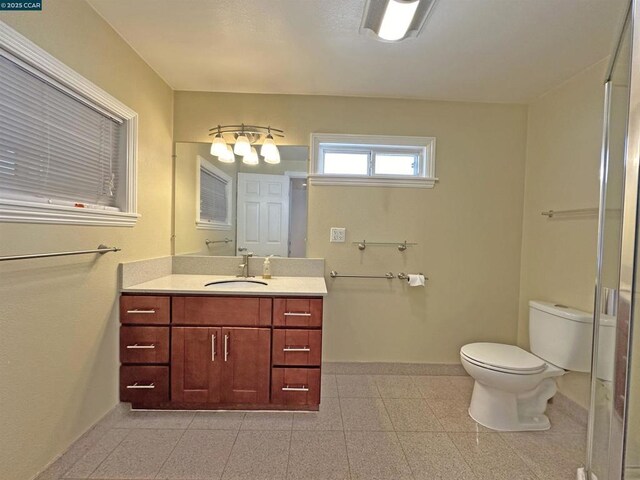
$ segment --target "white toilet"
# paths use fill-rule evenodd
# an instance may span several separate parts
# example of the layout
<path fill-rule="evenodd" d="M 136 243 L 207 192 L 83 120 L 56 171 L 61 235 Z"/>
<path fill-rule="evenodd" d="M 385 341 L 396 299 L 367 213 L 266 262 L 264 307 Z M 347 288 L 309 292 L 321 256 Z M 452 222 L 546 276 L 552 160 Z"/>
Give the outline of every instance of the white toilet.
<path fill-rule="evenodd" d="M 554 378 L 563 375 L 566 371 L 589 372 L 591 367 L 591 344 L 593 324 L 592 314 L 569 308 L 562 305 L 539 301 L 529 301 L 529 329 L 531 353 L 513 345 L 493 343 L 474 343 L 463 346 L 460 351 L 462 366 L 475 380 L 469 414 L 478 423 L 494 430 L 511 431 L 545 430 L 550 428 L 550 423 L 545 413 L 547 402 L 556 393 L 557 387 Z M 613 329 L 613 323 L 609 321 L 600 324 Z"/>

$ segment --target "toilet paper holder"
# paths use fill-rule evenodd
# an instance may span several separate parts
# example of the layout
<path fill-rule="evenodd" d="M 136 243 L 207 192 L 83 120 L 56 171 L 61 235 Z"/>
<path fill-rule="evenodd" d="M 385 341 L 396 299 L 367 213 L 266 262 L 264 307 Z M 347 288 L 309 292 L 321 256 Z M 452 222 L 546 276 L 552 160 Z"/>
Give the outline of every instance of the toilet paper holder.
<path fill-rule="evenodd" d="M 401 273 L 398 273 L 397 278 L 402 280 L 406 280 L 409 278 L 409 274 L 403 272 L 399 272 Z M 424 276 L 425 280 L 428 280 L 428 277 Z M 421 272 L 418 274 L 423 275 Z"/>

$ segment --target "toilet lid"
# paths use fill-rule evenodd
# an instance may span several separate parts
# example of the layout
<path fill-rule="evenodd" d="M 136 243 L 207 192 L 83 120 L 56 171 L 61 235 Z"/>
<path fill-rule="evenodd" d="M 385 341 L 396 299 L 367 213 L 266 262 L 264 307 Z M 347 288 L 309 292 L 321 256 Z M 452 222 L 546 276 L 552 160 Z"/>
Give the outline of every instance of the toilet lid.
<path fill-rule="evenodd" d="M 461 347 L 461 355 L 476 363 L 479 363 L 504 370 L 525 373 L 538 373 L 542 371 L 546 368 L 546 363 L 538 357 L 516 346 L 496 343 L 473 343 Z"/>

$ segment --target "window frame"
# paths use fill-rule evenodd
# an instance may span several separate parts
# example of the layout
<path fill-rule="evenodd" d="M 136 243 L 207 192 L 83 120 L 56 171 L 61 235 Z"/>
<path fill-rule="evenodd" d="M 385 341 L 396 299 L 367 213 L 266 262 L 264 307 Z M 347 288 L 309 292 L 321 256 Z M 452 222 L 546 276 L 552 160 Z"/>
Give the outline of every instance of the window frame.
<path fill-rule="evenodd" d="M 432 188 L 438 179 L 435 175 L 435 137 L 393 136 L 337 134 L 321 134 L 313 133 L 311 137 L 311 160 L 309 180 L 312 185 L 340 185 Z M 331 151 L 343 153 L 351 152 L 356 153 L 368 153 L 369 158 L 367 175 L 352 174 L 330 174 L 324 173 L 324 154 Z M 404 154 L 410 153 L 418 156 L 418 160 L 415 170 L 415 176 L 401 175 L 375 174 L 375 157 L 379 154 Z"/>
<path fill-rule="evenodd" d="M 13 57 L 24 64 L 36 74 L 48 82 L 61 89 L 82 103 L 89 104 L 122 121 L 124 126 L 124 136 L 123 176 L 117 193 L 119 201 L 119 211 L 94 208 L 86 208 L 18 199 L 0 196 L 0 222 L 64 224 L 104 226 L 134 226 L 140 216 L 137 212 L 137 141 L 138 119 L 137 113 L 72 69 L 5 24 L 0 21 L 0 54 L 6 52 L 9 59 Z"/>
<path fill-rule="evenodd" d="M 196 228 L 206 230 L 231 230 L 232 226 L 232 209 L 233 187 L 233 181 L 232 177 L 201 156 L 197 154 L 196 187 L 196 193 L 195 197 L 196 205 Z M 209 174 L 213 175 L 226 183 L 225 187 L 227 204 L 227 217 L 225 222 L 211 221 L 200 218 L 201 202 L 201 191 L 200 187 L 201 181 L 201 169 L 207 170 Z"/>

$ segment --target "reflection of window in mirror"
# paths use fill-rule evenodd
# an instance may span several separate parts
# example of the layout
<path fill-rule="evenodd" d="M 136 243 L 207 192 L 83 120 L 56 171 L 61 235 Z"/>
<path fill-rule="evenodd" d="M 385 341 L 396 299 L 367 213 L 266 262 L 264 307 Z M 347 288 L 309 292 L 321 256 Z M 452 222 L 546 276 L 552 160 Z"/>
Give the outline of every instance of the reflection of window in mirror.
<path fill-rule="evenodd" d="M 231 230 L 231 220 L 232 208 L 231 204 L 233 183 L 231 177 L 210 163 L 202 157 L 198 156 L 199 167 L 197 175 L 196 189 L 197 189 L 196 199 L 197 203 L 196 208 L 196 220 L 197 228 L 204 229 L 227 230 Z"/>

